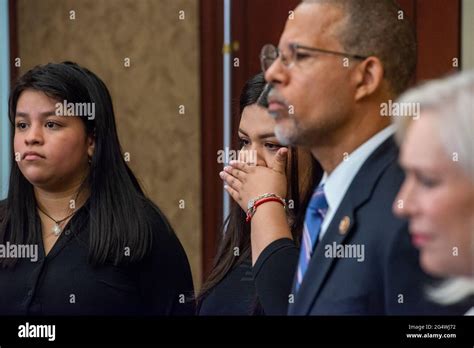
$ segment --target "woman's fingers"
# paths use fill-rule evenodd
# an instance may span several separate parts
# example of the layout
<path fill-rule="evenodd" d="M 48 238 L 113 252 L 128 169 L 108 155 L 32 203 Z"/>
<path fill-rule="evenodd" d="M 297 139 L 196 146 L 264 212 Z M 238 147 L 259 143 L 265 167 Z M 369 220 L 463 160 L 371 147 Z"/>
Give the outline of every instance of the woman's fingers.
<path fill-rule="evenodd" d="M 226 166 L 224 169 L 225 172 L 231 175 L 237 179 L 242 183 L 245 183 L 247 173 L 237 168 L 231 167 L 233 166 Z"/>
<path fill-rule="evenodd" d="M 224 171 L 221 171 L 219 175 L 220 175 L 221 179 L 223 179 L 226 183 L 228 185 L 233 189 L 237 191 L 240 191 L 242 183 L 241 182 L 238 177 L 235 176 L 228 172 L 228 168 L 226 171 L 227 166 L 225 169 L 224 167 Z"/>
<path fill-rule="evenodd" d="M 241 198 L 238 192 L 231 187 L 227 185 L 225 185 L 224 188 L 237 203 L 241 203 Z"/>
<path fill-rule="evenodd" d="M 239 170 L 245 173 L 249 173 L 250 171 L 250 167 L 246 162 L 238 161 L 232 161 L 229 163 L 232 168 Z"/>
<path fill-rule="evenodd" d="M 272 169 L 278 172 L 278 173 L 285 174 L 287 158 L 288 154 L 288 149 L 286 148 L 280 148 L 275 157 L 275 160 Z"/>

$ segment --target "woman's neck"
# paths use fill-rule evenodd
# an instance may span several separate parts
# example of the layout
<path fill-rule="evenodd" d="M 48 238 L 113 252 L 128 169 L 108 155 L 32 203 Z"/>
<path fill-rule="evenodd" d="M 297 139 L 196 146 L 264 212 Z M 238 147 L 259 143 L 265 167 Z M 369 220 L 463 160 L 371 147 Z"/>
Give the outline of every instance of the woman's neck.
<path fill-rule="evenodd" d="M 35 187 L 34 190 L 36 201 L 40 209 L 46 212 L 55 219 L 61 219 L 67 214 L 79 209 L 85 202 L 89 196 L 89 192 L 86 188 L 81 189 L 81 183 L 77 183 L 65 189 L 58 191 L 49 191 L 43 188 Z"/>

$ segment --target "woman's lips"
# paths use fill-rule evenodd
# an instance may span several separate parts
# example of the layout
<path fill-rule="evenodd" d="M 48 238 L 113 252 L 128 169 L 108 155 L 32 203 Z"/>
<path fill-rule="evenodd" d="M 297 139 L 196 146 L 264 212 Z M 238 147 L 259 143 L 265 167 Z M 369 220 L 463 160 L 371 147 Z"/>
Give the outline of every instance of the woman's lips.
<path fill-rule="evenodd" d="M 427 243 L 429 243 L 432 238 L 430 235 L 421 233 L 419 233 L 415 232 L 411 234 L 412 239 L 412 243 L 415 247 L 420 248 L 424 247 Z"/>
<path fill-rule="evenodd" d="M 45 158 L 41 155 L 35 152 L 28 152 L 26 153 L 25 154 L 23 160 L 28 161 L 37 161 Z"/>
<path fill-rule="evenodd" d="M 34 155 L 33 154 L 25 156 L 24 160 L 29 161 L 33 161 L 43 159 L 41 156 L 38 155 Z"/>

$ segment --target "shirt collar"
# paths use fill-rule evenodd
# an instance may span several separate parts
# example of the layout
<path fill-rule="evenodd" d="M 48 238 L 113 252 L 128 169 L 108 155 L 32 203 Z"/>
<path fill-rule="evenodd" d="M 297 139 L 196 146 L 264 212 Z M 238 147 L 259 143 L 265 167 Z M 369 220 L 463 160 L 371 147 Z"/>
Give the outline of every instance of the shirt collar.
<path fill-rule="evenodd" d="M 334 170 L 329 176 L 325 171 L 320 183 L 325 185 L 324 190 L 327 202 L 330 209 L 335 209 L 338 207 L 351 183 L 357 173 L 363 164 L 374 151 L 387 139 L 395 133 L 395 125 L 390 125 L 377 133 L 347 156 Z"/>

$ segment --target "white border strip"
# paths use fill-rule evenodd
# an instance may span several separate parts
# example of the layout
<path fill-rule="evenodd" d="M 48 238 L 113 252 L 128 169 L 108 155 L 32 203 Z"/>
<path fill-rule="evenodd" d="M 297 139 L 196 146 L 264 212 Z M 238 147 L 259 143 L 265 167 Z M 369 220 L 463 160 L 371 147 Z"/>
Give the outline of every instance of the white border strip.
<path fill-rule="evenodd" d="M 0 0 L 0 199 L 6 198 L 8 191 L 8 185 L 10 169 L 10 157 L 11 153 L 10 148 L 10 124 L 8 118 L 8 103 L 10 84 L 10 68 L 9 31 L 9 13 L 8 0 Z"/>
<path fill-rule="evenodd" d="M 231 0 L 224 0 L 224 34 L 223 67 L 223 139 L 224 153 L 227 153 L 226 149 L 230 149 L 231 145 L 231 127 L 232 129 L 231 120 L 231 76 L 232 68 L 231 63 L 232 53 L 230 49 L 231 45 Z M 223 222 L 226 219 L 230 211 L 230 198 L 227 192 L 224 189 L 223 196 Z M 228 163 L 224 164 L 228 166 Z"/>

